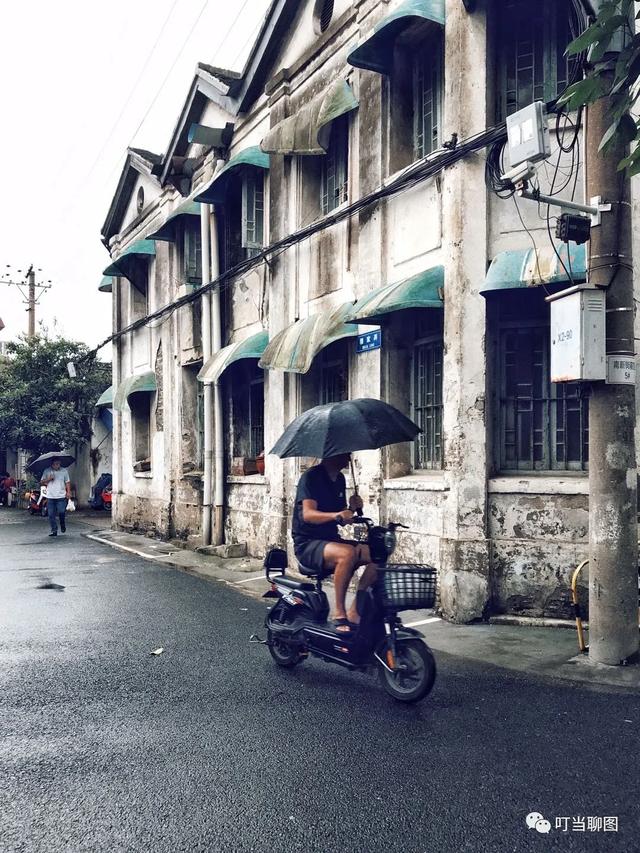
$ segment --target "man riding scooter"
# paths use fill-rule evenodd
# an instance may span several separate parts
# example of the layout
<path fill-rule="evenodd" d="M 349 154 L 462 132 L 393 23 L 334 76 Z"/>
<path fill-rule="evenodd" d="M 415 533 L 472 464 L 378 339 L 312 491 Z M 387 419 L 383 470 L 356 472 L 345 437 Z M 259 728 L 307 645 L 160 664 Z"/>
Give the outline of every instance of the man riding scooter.
<path fill-rule="evenodd" d="M 324 459 L 303 474 L 298 483 L 292 529 L 296 558 L 305 566 L 325 576 L 333 573 L 336 603 L 333 622 L 336 631 L 349 636 L 355 629 L 360 620 L 357 608 L 357 594 L 350 609 L 346 612 L 346 593 L 353 574 L 358 567 L 367 566 L 358 584 L 358 592 L 363 592 L 376 582 L 376 566 L 371 560 L 368 545 L 347 541 L 339 536 L 338 525 L 347 524 L 352 520 L 356 511 L 362 509 L 362 499 L 356 494 L 350 496 L 347 507 L 345 478 L 341 471 L 350 465 L 351 455 L 346 453 Z"/>

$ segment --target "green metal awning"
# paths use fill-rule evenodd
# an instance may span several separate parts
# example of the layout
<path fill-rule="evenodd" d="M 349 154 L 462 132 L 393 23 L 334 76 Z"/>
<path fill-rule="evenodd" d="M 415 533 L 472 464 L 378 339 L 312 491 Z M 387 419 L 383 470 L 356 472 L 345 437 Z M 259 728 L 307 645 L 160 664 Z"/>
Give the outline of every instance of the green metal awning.
<path fill-rule="evenodd" d="M 279 369 L 287 372 L 307 374 L 316 355 L 327 346 L 343 338 L 356 336 L 359 332 L 358 325 L 344 323 L 344 318 L 353 303 L 346 303 L 333 312 L 315 314 L 303 320 L 299 320 L 276 335 L 268 344 L 259 363 L 263 369 Z"/>
<path fill-rule="evenodd" d="M 532 287 L 543 285 L 565 284 L 571 281 L 582 282 L 586 280 L 586 254 L 585 245 L 563 244 L 556 247 L 563 263 L 550 245 L 536 251 L 532 249 L 501 252 L 493 259 L 480 292 L 484 294 L 492 292 Z"/>
<path fill-rule="evenodd" d="M 107 407 L 111 408 L 113 405 L 113 386 L 109 386 L 102 394 L 96 403 L 95 408 Z"/>
<path fill-rule="evenodd" d="M 123 411 L 128 400 L 133 394 L 140 393 L 152 393 L 157 390 L 156 383 L 156 379 L 154 371 L 147 371 L 147 372 L 131 376 L 125 379 L 118 385 L 113 402 L 113 408 L 119 411 Z"/>
<path fill-rule="evenodd" d="M 383 74 L 389 74 L 392 68 L 394 44 L 397 37 L 409 26 L 418 21 L 426 21 L 445 26 L 445 0 L 407 0 L 400 4 L 396 10 L 385 17 L 378 23 L 369 37 L 361 42 L 347 57 L 347 62 L 354 66 Z"/>
<path fill-rule="evenodd" d="M 165 221 L 156 231 L 149 235 L 149 239 L 156 241 L 175 242 L 178 238 L 178 231 L 177 227 L 179 220 L 185 217 L 196 218 L 200 219 L 200 204 L 190 199 L 186 199 L 169 215 Z"/>
<path fill-rule="evenodd" d="M 111 293 L 113 288 L 113 278 L 110 276 L 103 276 L 103 277 L 98 288 L 99 292 L 106 292 Z"/>
<path fill-rule="evenodd" d="M 345 317 L 345 323 L 379 324 L 392 312 L 409 309 L 424 308 L 443 308 L 442 292 L 444 287 L 444 266 L 436 266 L 404 280 L 378 289 L 366 295 L 350 306 L 350 310 Z"/>
<path fill-rule="evenodd" d="M 229 176 L 236 170 L 242 167 L 253 167 L 268 170 L 270 164 L 269 155 L 261 150 L 259 146 L 253 146 L 245 149 L 230 159 L 213 177 L 210 181 L 194 198 L 195 202 L 211 204 L 224 203 Z"/>
<path fill-rule="evenodd" d="M 262 151 L 287 155 L 321 155 L 326 153 L 330 139 L 331 123 L 336 119 L 358 108 L 358 101 L 346 80 L 340 79 L 331 84 L 327 89 L 315 97 L 292 115 L 275 125 L 263 139 L 260 146 Z"/>
<path fill-rule="evenodd" d="M 220 350 L 207 360 L 198 374 L 198 380 L 206 384 L 216 383 L 224 371 L 234 362 L 245 359 L 260 359 L 268 343 L 268 332 L 262 331 L 243 341 L 234 343 Z"/>
<path fill-rule="evenodd" d="M 135 242 L 124 250 L 121 255 L 108 266 L 103 272 L 103 276 L 123 276 L 129 278 L 132 273 L 132 265 L 136 258 L 141 257 L 151 258 L 156 255 L 155 242 L 150 239 L 143 239 Z"/>

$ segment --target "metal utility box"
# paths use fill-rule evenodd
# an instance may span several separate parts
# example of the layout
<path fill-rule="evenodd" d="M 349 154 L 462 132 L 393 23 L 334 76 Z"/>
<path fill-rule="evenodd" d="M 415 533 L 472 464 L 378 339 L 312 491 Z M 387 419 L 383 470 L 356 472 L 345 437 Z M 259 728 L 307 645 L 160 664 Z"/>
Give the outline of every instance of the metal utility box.
<path fill-rule="evenodd" d="M 550 320 L 551 340 L 551 382 L 586 381 L 604 381 L 607 376 L 605 337 L 606 307 L 606 296 L 605 291 L 584 285 L 578 285 L 546 298 L 550 304 L 551 316 Z"/>
<path fill-rule="evenodd" d="M 537 101 L 507 117 L 506 121 L 508 138 L 508 153 L 510 165 L 513 168 L 526 161 L 537 162 L 550 156 L 551 152 L 550 138 L 547 119 L 546 106 L 543 102 Z"/>

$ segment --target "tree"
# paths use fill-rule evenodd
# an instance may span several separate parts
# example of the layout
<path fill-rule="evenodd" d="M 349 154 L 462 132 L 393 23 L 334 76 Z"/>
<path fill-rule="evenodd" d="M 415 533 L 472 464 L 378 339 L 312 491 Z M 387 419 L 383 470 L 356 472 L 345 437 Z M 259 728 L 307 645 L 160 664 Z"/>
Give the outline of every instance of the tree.
<path fill-rule="evenodd" d="M 600 150 L 605 153 L 617 142 L 621 141 L 627 145 L 640 140 L 640 123 L 631 115 L 640 95 L 640 34 L 636 33 L 634 25 L 634 0 L 608 0 L 601 5 L 595 21 L 567 47 L 567 54 L 576 55 L 588 51 L 584 79 L 569 86 L 559 100 L 571 109 L 578 109 L 605 97 L 610 99 L 610 124 L 600 143 Z M 640 172 L 640 146 L 636 146 L 630 154 L 620 161 L 618 168 L 627 171 L 629 177 Z M 640 19 L 640 11 L 635 18 Z"/>
<path fill-rule="evenodd" d="M 0 364 L 0 446 L 21 448 L 36 456 L 44 452 L 72 447 L 77 443 L 89 441 L 91 436 L 91 421 L 95 402 L 111 381 L 111 366 L 91 359 L 78 365 L 77 378 L 70 378 L 67 369 L 68 361 L 76 363 L 88 353 L 88 346 L 59 337 L 51 339 L 46 334 L 8 344 L 7 357 Z"/>

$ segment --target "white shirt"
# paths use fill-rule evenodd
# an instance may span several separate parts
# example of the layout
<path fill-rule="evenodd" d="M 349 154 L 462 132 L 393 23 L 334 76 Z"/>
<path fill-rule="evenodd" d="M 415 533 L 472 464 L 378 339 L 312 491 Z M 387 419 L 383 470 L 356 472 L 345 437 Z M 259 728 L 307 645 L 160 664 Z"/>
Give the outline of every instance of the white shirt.
<path fill-rule="evenodd" d="M 57 471 L 51 468 L 47 468 L 40 479 L 45 480 L 53 474 L 54 480 L 46 484 L 46 488 L 47 498 L 58 499 L 66 497 L 66 483 L 70 482 L 70 478 L 67 469 L 63 468 L 58 469 Z"/>

